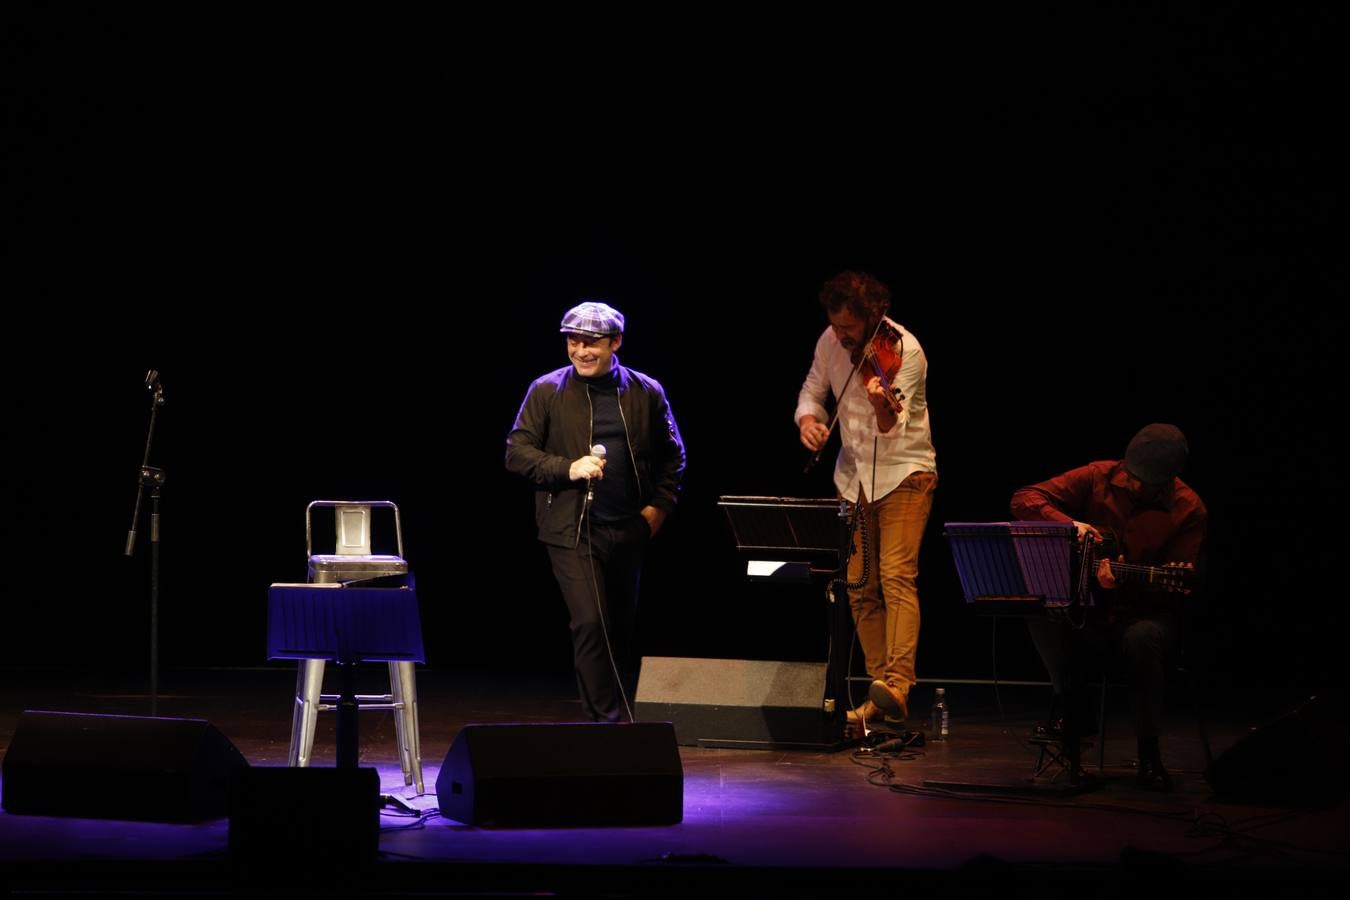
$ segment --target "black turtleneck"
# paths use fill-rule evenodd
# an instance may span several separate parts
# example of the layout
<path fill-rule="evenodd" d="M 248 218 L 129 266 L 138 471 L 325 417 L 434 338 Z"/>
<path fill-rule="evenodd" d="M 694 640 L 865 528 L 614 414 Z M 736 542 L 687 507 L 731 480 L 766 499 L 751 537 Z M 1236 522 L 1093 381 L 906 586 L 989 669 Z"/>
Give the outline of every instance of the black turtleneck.
<path fill-rule="evenodd" d="M 590 397 L 592 412 L 592 444 L 601 443 L 606 449 L 606 461 L 603 478 L 595 484 L 594 499 L 590 514 L 594 522 L 614 523 L 630 519 L 639 512 L 637 504 L 637 488 L 626 432 L 620 410 L 618 395 L 619 375 L 616 364 L 609 372 L 596 376 L 576 376 L 585 385 Z"/>

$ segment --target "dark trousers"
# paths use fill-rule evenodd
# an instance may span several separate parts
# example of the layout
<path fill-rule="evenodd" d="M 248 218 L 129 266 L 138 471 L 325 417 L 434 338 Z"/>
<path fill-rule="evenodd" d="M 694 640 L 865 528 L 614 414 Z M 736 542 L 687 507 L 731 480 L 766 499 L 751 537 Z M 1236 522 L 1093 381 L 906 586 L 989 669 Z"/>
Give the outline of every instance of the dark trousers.
<path fill-rule="evenodd" d="M 639 516 L 619 524 L 583 524 L 580 539 L 576 548 L 548 546 L 553 571 L 569 611 L 576 677 L 583 713 L 593 721 L 614 722 L 628 721 L 624 698 L 631 704 L 638 662 L 634 644 L 641 567 L 651 533 L 644 519 Z"/>
<path fill-rule="evenodd" d="M 1136 734 L 1140 739 L 1157 738 L 1166 695 L 1166 668 L 1176 660 L 1176 630 L 1172 614 L 1160 610 L 1144 618 L 1137 618 L 1109 625 L 1095 625 L 1076 630 L 1062 621 L 1030 619 L 1029 628 L 1033 642 L 1050 675 L 1056 695 L 1062 695 L 1069 712 L 1075 712 L 1086 708 L 1082 687 L 1085 671 L 1101 671 L 1103 679 L 1109 677 L 1110 667 L 1106 664 L 1118 651 L 1128 686 Z M 1094 724 L 1080 721 L 1079 728 Z"/>

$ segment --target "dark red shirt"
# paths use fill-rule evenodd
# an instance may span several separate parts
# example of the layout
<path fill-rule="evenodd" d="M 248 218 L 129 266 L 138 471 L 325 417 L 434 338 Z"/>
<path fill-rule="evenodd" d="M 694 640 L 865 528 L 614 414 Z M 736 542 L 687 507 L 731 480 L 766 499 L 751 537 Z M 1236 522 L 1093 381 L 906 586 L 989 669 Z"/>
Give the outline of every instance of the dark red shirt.
<path fill-rule="evenodd" d="M 1011 498 L 1011 515 L 1018 520 L 1079 521 L 1115 532 L 1127 561 L 1147 565 L 1163 565 L 1170 562 L 1199 564 L 1207 527 L 1207 510 L 1197 493 L 1178 478 L 1162 489 L 1155 501 L 1141 503 L 1129 487 L 1130 478 L 1121 461 L 1097 461 L 1069 471 L 1043 482 L 1018 489 Z"/>

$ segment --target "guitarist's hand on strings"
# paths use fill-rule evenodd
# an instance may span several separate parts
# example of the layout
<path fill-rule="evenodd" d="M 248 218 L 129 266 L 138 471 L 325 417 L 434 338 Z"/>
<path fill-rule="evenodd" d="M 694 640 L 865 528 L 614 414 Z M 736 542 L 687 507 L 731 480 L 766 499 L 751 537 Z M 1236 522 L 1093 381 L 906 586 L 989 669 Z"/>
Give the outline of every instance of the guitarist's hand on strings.
<path fill-rule="evenodd" d="M 830 429 L 811 415 L 804 415 L 799 422 L 800 438 L 803 445 L 813 452 L 820 449 L 830 436 Z"/>
<path fill-rule="evenodd" d="M 1087 523 L 1075 520 L 1073 523 L 1077 530 L 1076 536 L 1077 540 L 1082 541 L 1086 535 L 1091 534 L 1096 545 L 1102 543 L 1103 537 L 1097 528 Z"/>
<path fill-rule="evenodd" d="M 1115 589 L 1118 585 L 1114 574 L 1111 569 L 1111 561 L 1107 559 L 1102 559 L 1099 563 L 1097 571 L 1097 580 L 1101 587 L 1108 590 Z M 1122 553 L 1115 562 L 1121 563 L 1125 562 L 1125 558 Z"/>

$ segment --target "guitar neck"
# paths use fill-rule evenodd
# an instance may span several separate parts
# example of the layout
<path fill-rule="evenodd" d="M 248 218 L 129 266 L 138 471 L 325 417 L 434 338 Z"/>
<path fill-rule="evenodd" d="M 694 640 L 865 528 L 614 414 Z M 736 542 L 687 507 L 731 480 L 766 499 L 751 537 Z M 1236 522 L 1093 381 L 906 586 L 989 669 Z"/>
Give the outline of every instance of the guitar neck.
<path fill-rule="evenodd" d="M 1113 575 L 1119 583 L 1163 590 L 1180 590 L 1188 587 L 1195 570 L 1176 566 L 1155 566 L 1118 562 L 1109 562 L 1110 568 Z"/>

